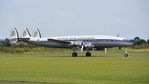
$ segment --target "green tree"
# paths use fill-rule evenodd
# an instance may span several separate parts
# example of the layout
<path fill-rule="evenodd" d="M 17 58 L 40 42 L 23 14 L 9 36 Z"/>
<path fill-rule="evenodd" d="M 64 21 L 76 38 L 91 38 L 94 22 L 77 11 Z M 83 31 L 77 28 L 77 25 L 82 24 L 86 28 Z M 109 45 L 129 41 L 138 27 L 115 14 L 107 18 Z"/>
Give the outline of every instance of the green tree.
<path fill-rule="evenodd" d="M 148 45 L 149 43 L 149 38 L 147 41 Z"/>
<path fill-rule="evenodd" d="M 140 38 L 139 37 L 135 37 L 134 40 L 135 42 L 140 41 Z"/>
<path fill-rule="evenodd" d="M 146 42 L 146 40 L 142 39 L 139 37 L 135 37 L 134 40 L 135 41 L 135 45 L 139 45 L 147 43 Z"/>
<path fill-rule="evenodd" d="M 134 39 L 135 45 L 140 45 L 140 38 L 139 37 L 135 37 Z"/>
<path fill-rule="evenodd" d="M 3 43 L 3 47 L 10 47 L 11 45 L 10 41 L 7 37 Z"/>
<path fill-rule="evenodd" d="M 140 39 L 139 43 L 141 44 L 145 44 L 146 42 L 146 40 L 142 39 Z"/>

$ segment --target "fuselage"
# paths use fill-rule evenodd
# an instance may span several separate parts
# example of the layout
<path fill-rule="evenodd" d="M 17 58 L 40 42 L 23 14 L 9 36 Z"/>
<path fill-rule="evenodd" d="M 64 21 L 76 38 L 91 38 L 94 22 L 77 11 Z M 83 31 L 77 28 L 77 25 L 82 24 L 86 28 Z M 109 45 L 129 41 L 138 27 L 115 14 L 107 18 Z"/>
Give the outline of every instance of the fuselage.
<path fill-rule="evenodd" d="M 44 46 L 51 47 L 58 47 L 63 48 L 68 47 L 67 45 L 59 44 L 58 44 L 54 42 L 48 42 L 48 39 L 53 39 L 66 42 L 70 42 L 70 45 L 81 45 L 79 46 L 85 45 L 83 46 L 88 47 L 103 48 L 118 47 L 125 47 L 133 45 L 133 42 L 129 40 L 128 40 L 125 38 L 113 36 L 97 35 L 86 35 L 82 36 L 63 36 L 55 37 L 39 38 L 30 38 L 30 43 Z"/>

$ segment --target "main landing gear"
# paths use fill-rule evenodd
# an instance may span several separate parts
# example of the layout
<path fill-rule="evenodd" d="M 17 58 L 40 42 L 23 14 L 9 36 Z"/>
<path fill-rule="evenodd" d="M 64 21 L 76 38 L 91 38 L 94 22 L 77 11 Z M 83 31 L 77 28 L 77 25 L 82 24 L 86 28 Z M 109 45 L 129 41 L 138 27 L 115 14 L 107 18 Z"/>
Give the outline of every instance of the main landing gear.
<path fill-rule="evenodd" d="M 78 55 L 77 51 L 76 53 L 77 49 L 78 48 L 73 48 L 72 51 L 73 49 L 72 57 L 77 57 Z M 86 57 L 90 57 L 91 55 L 91 51 L 90 53 L 88 49 L 87 52 L 85 54 Z"/>
<path fill-rule="evenodd" d="M 78 56 L 77 52 L 73 52 L 72 55 L 72 57 L 77 57 Z"/>
<path fill-rule="evenodd" d="M 91 56 L 91 52 L 87 51 L 85 54 L 86 57 L 90 57 Z M 72 54 L 72 57 L 77 57 L 78 55 L 78 53 L 74 51 Z"/>
<path fill-rule="evenodd" d="M 86 57 L 90 57 L 91 56 L 91 52 L 87 51 L 85 55 Z"/>

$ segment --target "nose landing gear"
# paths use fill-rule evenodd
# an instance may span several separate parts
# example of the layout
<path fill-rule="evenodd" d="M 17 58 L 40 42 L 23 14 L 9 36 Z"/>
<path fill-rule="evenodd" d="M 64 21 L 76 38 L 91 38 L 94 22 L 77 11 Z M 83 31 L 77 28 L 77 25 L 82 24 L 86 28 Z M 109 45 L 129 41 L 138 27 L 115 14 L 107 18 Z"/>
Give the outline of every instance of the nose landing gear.
<path fill-rule="evenodd" d="M 124 57 L 128 57 L 128 53 L 126 48 L 125 50 L 124 55 Z"/>

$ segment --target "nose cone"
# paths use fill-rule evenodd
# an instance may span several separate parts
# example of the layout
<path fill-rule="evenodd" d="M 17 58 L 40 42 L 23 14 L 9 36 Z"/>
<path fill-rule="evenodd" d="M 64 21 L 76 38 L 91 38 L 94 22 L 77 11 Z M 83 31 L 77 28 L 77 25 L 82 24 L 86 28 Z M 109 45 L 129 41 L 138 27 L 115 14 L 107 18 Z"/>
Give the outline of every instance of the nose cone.
<path fill-rule="evenodd" d="M 125 39 L 123 41 L 126 47 L 127 46 L 133 46 L 135 42 L 133 41 L 135 40 L 131 40 Z"/>

